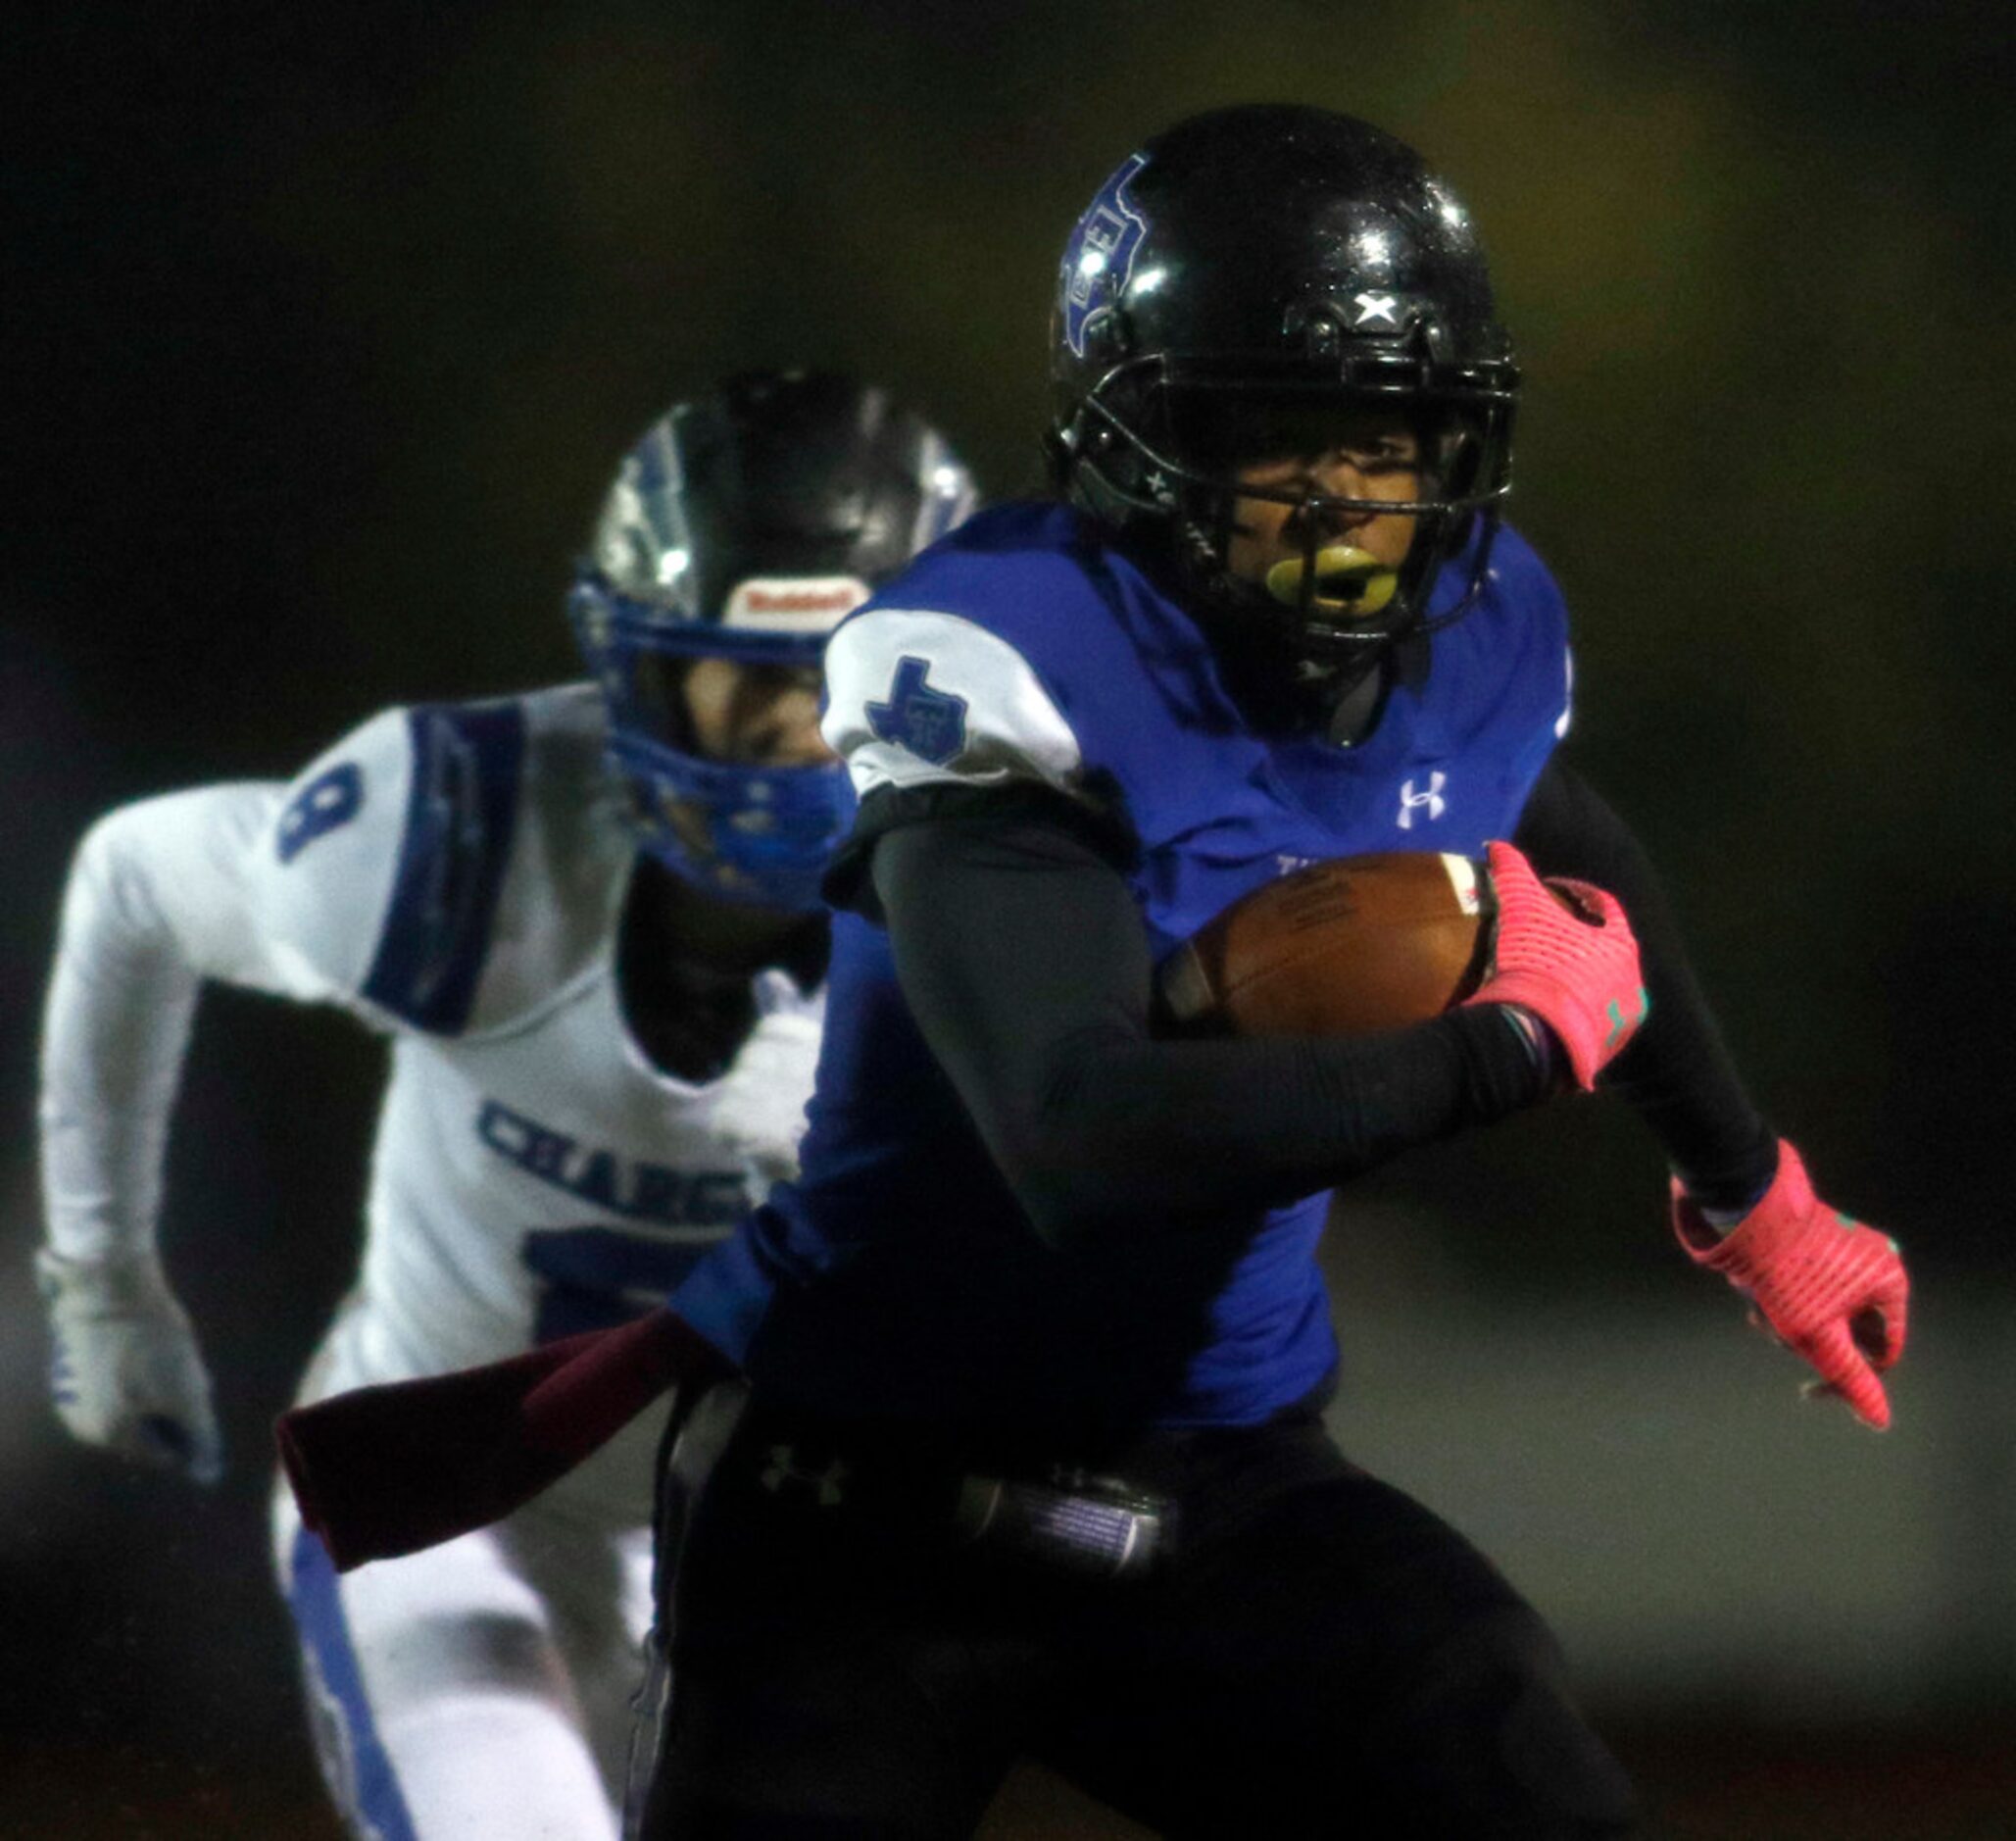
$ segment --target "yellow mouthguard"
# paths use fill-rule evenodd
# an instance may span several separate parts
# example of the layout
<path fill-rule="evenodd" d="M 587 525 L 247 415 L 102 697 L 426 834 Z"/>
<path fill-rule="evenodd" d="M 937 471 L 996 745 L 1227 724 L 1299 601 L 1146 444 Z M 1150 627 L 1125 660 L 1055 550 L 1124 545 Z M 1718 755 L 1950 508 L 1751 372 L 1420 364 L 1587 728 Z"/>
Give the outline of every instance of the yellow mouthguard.
<path fill-rule="evenodd" d="M 1315 554 L 1313 608 L 1353 618 L 1375 615 L 1387 606 L 1397 589 L 1398 572 L 1356 546 L 1342 544 L 1325 547 Z M 1300 556 L 1277 562 L 1265 575 L 1265 587 L 1276 600 L 1292 607 L 1300 607 L 1304 564 Z"/>

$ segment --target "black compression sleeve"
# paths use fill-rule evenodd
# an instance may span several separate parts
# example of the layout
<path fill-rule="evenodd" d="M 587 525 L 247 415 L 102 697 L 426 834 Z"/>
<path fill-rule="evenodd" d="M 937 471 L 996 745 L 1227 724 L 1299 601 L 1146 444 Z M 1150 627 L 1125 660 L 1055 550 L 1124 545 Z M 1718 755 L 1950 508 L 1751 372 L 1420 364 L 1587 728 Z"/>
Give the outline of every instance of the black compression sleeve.
<path fill-rule="evenodd" d="M 899 979 L 913 1016 L 1039 1234 L 1053 1241 L 1089 1231 L 1140 1230 L 1247 1202 L 1286 1202 L 1344 1180 L 1409 1146 L 1497 1119 L 1538 1098 L 1541 1076 L 1517 1031 L 1491 1006 L 1368 1040 L 1162 1040 L 1150 1035 L 1152 958 L 1129 885 L 1079 824 L 984 803 L 958 816 L 875 828 L 868 879 L 891 937 Z"/>
<path fill-rule="evenodd" d="M 1639 1110 L 1695 1196 L 1707 1206 L 1745 1207 L 1770 1179 L 1776 1164 L 1776 1135 L 1748 1098 L 1686 955 L 1680 932 L 1649 858 L 1626 824 L 1589 785 L 1555 756 L 1542 775 L 1520 820 L 1514 840 L 1543 874 L 1577 877 L 1606 889 L 1623 905 L 1638 941 L 1651 1004 L 1647 1025 L 1604 1074 L 1604 1084 Z"/>

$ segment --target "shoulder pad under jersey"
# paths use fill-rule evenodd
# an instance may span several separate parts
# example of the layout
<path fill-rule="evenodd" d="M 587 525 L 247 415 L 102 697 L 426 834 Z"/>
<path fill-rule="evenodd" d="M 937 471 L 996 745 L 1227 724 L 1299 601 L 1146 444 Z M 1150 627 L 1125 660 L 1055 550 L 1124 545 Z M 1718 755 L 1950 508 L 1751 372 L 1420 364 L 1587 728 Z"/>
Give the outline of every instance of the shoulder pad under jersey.
<path fill-rule="evenodd" d="M 1072 794 L 1081 791 L 1085 750 L 1074 723 L 1072 686 L 1060 680 L 1080 656 L 1071 645 L 1095 644 L 1110 616 L 1068 541 L 1072 516 L 1058 507 L 1009 506 L 983 514 L 913 566 L 837 628 L 826 652 L 827 707 L 822 732 L 848 764 L 859 796 L 884 785 L 908 786 L 940 782 L 992 783 L 1034 778 Z"/>
<path fill-rule="evenodd" d="M 1549 568 L 1521 533 L 1507 525 L 1499 530 L 1489 562 L 1489 589 L 1478 612 L 1438 636 L 1435 670 L 1456 679 L 1465 718 L 1455 725 L 1467 731 L 1492 726 L 1532 736 L 1530 747 L 1542 756 L 1567 733 L 1572 718 L 1573 672 L 1566 606 Z"/>
<path fill-rule="evenodd" d="M 1038 780 L 1073 792 L 1083 757 L 1073 732 L 1035 670 L 1007 639 L 959 616 L 927 609 L 879 608 L 850 621 L 836 632 L 825 657 L 829 706 L 821 727 L 828 742 L 847 763 L 858 797 L 885 785 L 910 786 L 939 782 L 994 784 L 1019 778 Z"/>
<path fill-rule="evenodd" d="M 533 1007 L 600 948 L 627 860 L 601 770 L 601 705 L 590 686 L 491 701 L 419 705 L 385 712 L 352 732 L 297 777 L 260 851 L 267 913 L 281 951 L 299 955 L 321 980 L 392 1024 L 451 1035 L 497 1025 Z"/>

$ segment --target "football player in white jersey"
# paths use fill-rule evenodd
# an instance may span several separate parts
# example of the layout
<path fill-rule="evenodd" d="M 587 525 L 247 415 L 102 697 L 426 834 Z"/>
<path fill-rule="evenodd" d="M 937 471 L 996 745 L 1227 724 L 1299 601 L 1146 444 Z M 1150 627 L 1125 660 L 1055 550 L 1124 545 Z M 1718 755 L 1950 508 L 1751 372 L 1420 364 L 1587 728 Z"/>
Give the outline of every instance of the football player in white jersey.
<path fill-rule="evenodd" d="M 48 1235 L 36 1263 L 53 1328 L 55 1406 L 77 1438 L 211 1479 L 221 1465 L 209 1375 L 154 1242 L 164 1144 L 200 983 L 207 977 L 344 1009 L 391 1039 L 391 1070 L 373 1152 L 362 1270 L 302 1384 L 302 1398 L 485 1362 L 649 1308 L 744 1213 L 756 1186 L 792 1169 L 817 1045 L 826 942 L 817 876 L 848 817 L 846 778 L 818 737 L 818 653 L 837 620 L 971 508 L 970 478 L 935 431 L 874 390 L 821 374 L 743 375 L 669 412 L 625 457 L 568 602 L 594 680 L 493 701 L 397 708 L 365 722 L 292 781 L 217 784 L 118 808 L 84 837 L 69 884 L 45 1021 L 40 1113 Z M 360 1837 L 608 1838 L 617 1833 L 623 1752 L 650 1611 L 652 1427 L 647 1419 L 509 1521 L 426 1552 L 339 1577 L 281 1487 L 273 1499 L 275 1564 L 299 1632 L 312 1718 L 330 1790 Z"/>

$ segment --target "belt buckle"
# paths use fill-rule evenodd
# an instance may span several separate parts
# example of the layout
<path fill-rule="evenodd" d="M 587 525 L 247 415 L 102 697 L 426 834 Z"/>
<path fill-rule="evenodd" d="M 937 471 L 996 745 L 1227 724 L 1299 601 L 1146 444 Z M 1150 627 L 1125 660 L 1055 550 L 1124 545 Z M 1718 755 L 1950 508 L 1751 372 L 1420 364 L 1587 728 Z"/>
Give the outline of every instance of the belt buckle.
<path fill-rule="evenodd" d="M 965 1540 L 1028 1557 L 1060 1571 L 1104 1579 L 1138 1574 L 1151 1567 L 1165 1540 L 1167 1503 L 1117 1479 L 1064 1467 L 1053 1467 L 1043 1482 L 969 1473 L 961 1477 L 954 1523 Z"/>

